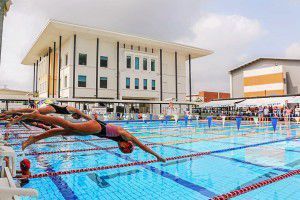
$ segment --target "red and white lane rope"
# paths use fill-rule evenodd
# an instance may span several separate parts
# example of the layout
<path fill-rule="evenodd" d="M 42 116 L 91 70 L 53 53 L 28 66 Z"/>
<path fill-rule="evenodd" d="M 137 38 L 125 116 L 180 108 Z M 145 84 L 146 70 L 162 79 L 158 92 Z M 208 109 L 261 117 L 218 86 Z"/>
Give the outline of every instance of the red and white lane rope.
<path fill-rule="evenodd" d="M 138 161 L 129 163 L 112 165 L 89 168 L 77 169 L 63 171 L 53 172 L 49 172 L 37 174 L 32 175 L 30 178 L 39 178 L 52 176 L 56 176 L 70 174 L 85 172 L 96 171 L 111 169 L 127 167 L 132 166 L 148 164 L 152 163 L 159 162 L 158 160 L 150 160 L 146 161 Z M 209 151 L 207 152 L 202 152 L 191 154 L 179 156 L 171 157 L 166 158 L 167 161 L 174 160 L 176 160 L 186 158 L 197 157 L 210 154 L 211 152 Z"/>
<path fill-rule="evenodd" d="M 296 170 L 294 170 L 284 174 L 268 179 L 251 185 L 244 187 L 240 189 L 234 190 L 225 194 L 213 197 L 212 200 L 226 200 L 243 194 L 251 191 L 265 186 L 284 179 L 288 178 L 292 176 L 299 175 L 300 173 L 300 169 Z"/>

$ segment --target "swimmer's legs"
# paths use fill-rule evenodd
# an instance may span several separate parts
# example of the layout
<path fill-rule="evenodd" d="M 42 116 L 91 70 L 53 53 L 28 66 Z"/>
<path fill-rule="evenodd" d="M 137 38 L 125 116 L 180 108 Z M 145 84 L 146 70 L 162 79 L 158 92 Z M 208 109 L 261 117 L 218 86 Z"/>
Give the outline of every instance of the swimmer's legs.
<path fill-rule="evenodd" d="M 69 134 L 71 132 L 62 128 L 55 128 L 50 130 L 49 130 L 44 133 L 43 133 L 39 135 L 33 136 L 29 136 L 29 138 L 25 141 L 22 143 L 22 150 L 23 150 L 28 146 L 38 141 L 46 138 L 53 137 L 65 134 Z"/>

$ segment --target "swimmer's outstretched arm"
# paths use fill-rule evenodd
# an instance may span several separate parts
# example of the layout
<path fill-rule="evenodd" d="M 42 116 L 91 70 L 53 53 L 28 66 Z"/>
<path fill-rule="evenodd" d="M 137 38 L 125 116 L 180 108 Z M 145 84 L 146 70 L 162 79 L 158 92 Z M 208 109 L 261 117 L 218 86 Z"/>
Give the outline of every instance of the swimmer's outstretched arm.
<path fill-rule="evenodd" d="M 31 128 L 26 124 L 22 121 L 19 123 L 22 124 L 26 129 L 31 130 Z"/>
<path fill-rule="evenodd" d="M 91 120 L 93 119 L 89 116 L 83 113 L 83 112 L 76 108 L 71 106 L 69 106 L 67 107 L 68 111 L 72 111 L 70 112 L 75 113 L 81 116 L 85 119 L 87 120 Z"/>
<path fill-rule="evenodd" d="M 136 145 L 140 147 L 140 148 L 146 152 L 151 154 L 155 156 L 159 161 L 166 162 L 166 159 L 163 158 L 155 152 L 150 148 L 149 147 L 145 145 L 141 142 L 135 137 L 129 133 L 125 130 L 121 130 L 123 131 L 120 131 L 120 134 L 129 141 L 131 141 Z"/>

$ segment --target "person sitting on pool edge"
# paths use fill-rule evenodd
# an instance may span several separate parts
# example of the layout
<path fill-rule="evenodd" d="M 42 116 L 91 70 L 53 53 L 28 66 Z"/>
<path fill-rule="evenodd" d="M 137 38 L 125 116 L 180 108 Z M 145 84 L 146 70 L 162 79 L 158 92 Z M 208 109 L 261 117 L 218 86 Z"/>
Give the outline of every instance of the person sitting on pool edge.
<path fill-rule="evenodd" d="M 92 118 L 82 112 L 78 109 L 74 107 L 70 106 L 60 106 L 53 104 L 49 104 L 49 105 L 37 109 L 31 108 L 24 108 L 7 111 L 5 111 L 2 115 L 0 114 L 1 118 L 2 117 L 6 115 L 10 115 L 16 113 L 30 113 L 34 111 L 38 110 L 40 114 L 46 115 L 47 114 L 52 114 L 52 113 L 68 115 L 71 114 L 71 115 L 74 119 L 78 119 L 83 118 L 87 120 L 91 120 Z"/>
<path fill-rule="evenodd" d="M 99 120 L 91 120 L 79 123 L 73 123 L 69 121 L 63 119 L 59 117 L 43 115 L 37 111 L 28 114 L 24 114 L 18 118 L 13 121 L 12 124 L 17 123 L 21 120 L 30 119 L 34 119 L 42 122 L 46 122 L 60 127 L 62 128 L 54 128 L 43 133 L 39 135 L 34 136 L 30 136 L 27 140 L 22 143 L 22 151 L 28 146 L 40 140 L 47 138 L 61 135 L 64 136 L 82 136 L 93 135 L 101 138 L 105 138 L 110 139 L 118 143 L 118 146 L 121 151 L 126 154 L 132 152 L 134 148 L 134 144 L 138 146 L 143 150 L 153 155 L 160 161 L 164 162 L 167 161 L 151 149 L 138 140 L 138 139 L 121 127 L 106 123 Z"/>

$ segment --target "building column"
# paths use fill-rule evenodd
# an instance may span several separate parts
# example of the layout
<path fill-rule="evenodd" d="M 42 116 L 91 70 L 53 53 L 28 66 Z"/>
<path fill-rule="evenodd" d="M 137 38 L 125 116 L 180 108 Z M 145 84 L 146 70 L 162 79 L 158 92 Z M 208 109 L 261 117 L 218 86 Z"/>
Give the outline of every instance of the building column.
<path fill-rule="evenodd" d="M 233 98 L 233 86 L 232 77 L 232 73 L 230 73 L 230 98 Z"/>
<path fill-rule="evenodd" d="M 53 51 L 53 67 L 52 71 L 53 69 L 52 76 L 52 97 L 55 98 L 55 66 L 56 62 L 55 64 L 56 60 L 56 42 L 54 42 Z"/>
<path fill-rule="evenodd" d="M 177 64 L 177 52 L 175 52 L 175 98 L 177 102 L 178 100 L 178 72 L 177 67 L 178 69 Z"/>
<path fill-rule="evenodd" d="M 164 100 L 163 99 L 163 86 L 162 71 L 162 49 L 160 49 L 160 101 Z M 162 111 L 162 106 L 160 103 L 160 114 Z"/>
<path fill-rule="evenodd" d="M 97 38 L 96 47 L 96 98 L 98 98 L 98 85 L 99 85 L 98 81 L 99 81 L 98 77 L 98 73 L 99 67 L 98 69 L 99 65 L 99 38 Z"/>
<path fill-rule="evenodd" d="M 33 77 L 33 86 L 32 91 L 34 95 L 35 92 L 35 84 L 36 80 L 35 82 L 36 74 L 36 67 L 34 62 L 33 70 L 34 68 Z"/>
<path fill-rule="evenodd" d="M 61 71 L 61 48 L 62 36 L 59 36 L 59 59 L 58 74 L 58 98 L 60 98 L 61 84 L 61 73 L 60 75 Z"/>
<path fill-rule="evenodd" d="M 191 56 L 189 53 L 189 100 L 191 103 L 192 99 L 192 93 L 191 90 L 192 92 L 191 83 Z"/>
<path fill-rule="evenodd" d="M 47 94 L 48 99 L 50 96 L 50 70 L 51 56 L 51 47 L 49 47 L 48 52 L 48 81 L 47 88 L 48 86 Z"/>
<path fill-rule="evenodd" d="M 38 65 L 39 61 L 37 59 L 36 64 L 36 74 L 35 87 L 35 91 L 37 94 L 38 90 Z"/>
<path fill-rule="evenodd" d="M 76 63 L 75 65 L 76 59 L 76 34 L 74 34 L 74 38 L 73 39 L 74 44 L 73 48 L 74 46 L 73 53 L 73 92 L 72 96 L 74 99 L 76 95 L 75 94 L 75 80 L 76 74 L 75 67 Z"/>
<path fill-rule="evenodd" d="M 117 99 L 119 99 L 119 42 L 117 42 Z"/>

